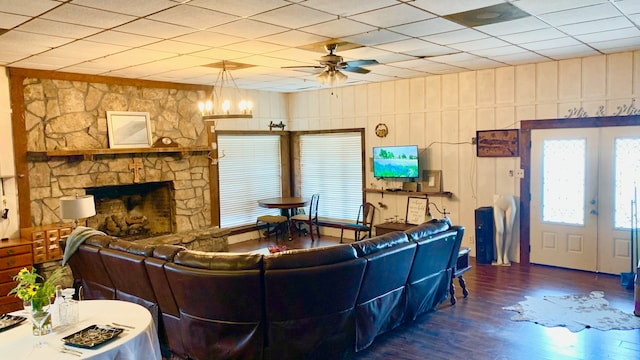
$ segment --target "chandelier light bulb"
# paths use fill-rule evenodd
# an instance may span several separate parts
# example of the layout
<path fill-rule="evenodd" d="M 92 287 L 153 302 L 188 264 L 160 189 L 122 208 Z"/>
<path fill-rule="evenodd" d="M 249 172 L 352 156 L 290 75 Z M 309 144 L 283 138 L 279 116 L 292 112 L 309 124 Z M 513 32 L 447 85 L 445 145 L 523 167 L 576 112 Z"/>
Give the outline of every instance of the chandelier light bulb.
<path fill-rule="evenodd" d="M 221 106 L 222 109 L 224 113 L 228 113 L 230 108 L 230 101 L 225 99 Z"/>
<path fill-rule="evenodd" d="M 203 113 L 204 115 L 205 105 L 203 102 L 199 102 L 198 105 L 199 109 L 202 115 Z"/>
<path fill-rule="evenodd" d="M 247 101 L 243 100 L 241 100 L 239 104 L 239 108 L 241 112 L 245 112 L 247 108 Z"/>
<path fill-rule="evenodd" d="M 213 104 L 211 100 L 208 100 L 205 105 L 205 108 L 207 112 L 211 112 L 213 108 Z"/>

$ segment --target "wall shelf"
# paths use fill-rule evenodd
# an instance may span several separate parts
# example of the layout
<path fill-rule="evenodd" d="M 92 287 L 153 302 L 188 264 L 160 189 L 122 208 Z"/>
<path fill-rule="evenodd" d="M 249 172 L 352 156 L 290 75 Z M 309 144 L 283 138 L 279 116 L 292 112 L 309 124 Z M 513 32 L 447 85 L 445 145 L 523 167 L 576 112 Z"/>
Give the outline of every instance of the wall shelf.
<path fill-rule="evenodd" d="M 407 196 L 416 195 L 439 197 L 446 197 L 451 198 L 454 194 L 451 192 L 433 192 L 411 191 L 395 191 L 379 189 L 365 188 L 364 191 L 368 193 L 378 193 L 382 194 L 403 195 Z"/>
<path fill-rule="evenodd" d="M 193 147 L 169 147 L 135 148 L 96 149 L 82 149 L 60 150 L 36 151 L 27 151 L 27 158 L 34 160 L 60 157 L 69 158 L 75 158 L 87 160 L 93 160 L 95 156 L 108 155 L 124 155 L 147 154 L 171 154 L 183 156 L 192 153 L 208 153 L 210 149 L 203 146 L 195 146 Z"/>

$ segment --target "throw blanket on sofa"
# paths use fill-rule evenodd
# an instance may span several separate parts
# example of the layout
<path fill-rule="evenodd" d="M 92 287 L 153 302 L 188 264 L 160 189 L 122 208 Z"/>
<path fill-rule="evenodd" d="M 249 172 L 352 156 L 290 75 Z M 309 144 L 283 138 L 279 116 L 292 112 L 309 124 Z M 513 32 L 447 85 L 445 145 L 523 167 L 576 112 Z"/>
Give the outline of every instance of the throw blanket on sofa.
<path fill-rule="evenodd" d="M 62 266 L 65 266 L 68 261 L 73 254 L 84 241 L 91 236 L 96 235 L 106 235 L 105 233 L 91 228 L 82 226 L 77 226 L 72 232 L 67 239 L 62 262 Z"/>

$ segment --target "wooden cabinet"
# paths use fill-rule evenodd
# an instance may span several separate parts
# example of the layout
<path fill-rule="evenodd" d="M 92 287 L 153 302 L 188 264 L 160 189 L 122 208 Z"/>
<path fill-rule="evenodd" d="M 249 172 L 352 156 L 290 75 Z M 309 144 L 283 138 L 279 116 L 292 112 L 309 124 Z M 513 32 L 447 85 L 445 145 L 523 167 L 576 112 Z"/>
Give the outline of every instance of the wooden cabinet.
<path fill-rule="evenodd" d="M 72 225 L 68 224 L 55 224 L 21 229 L 21 237 L 32 242 L 33 250 L 33 263 L 36 264 L 61 259 L 63 254 L 60 244 L 60 240 L 66 239 L 72 231 Z"/>
<path fill-rule="evenodd" d="M 30 269 L 33 264 L 32 259 L 32 252 L 31 243 L 22 239 L 8 239 L 0 242 L 0 314 L 22 309 L 22 301 L 13 295 L 8 295 L 8 292 L 18 284 L 12 280 L 24 266 Z"/>

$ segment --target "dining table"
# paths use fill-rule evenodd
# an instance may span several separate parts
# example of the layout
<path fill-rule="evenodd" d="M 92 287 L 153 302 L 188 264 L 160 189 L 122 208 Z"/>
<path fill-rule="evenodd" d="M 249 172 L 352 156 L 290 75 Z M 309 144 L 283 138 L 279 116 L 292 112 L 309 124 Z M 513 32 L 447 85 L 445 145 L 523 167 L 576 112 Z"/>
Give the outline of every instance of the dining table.
<path fill-rule="evenodd" d="M 33 335 L 32 324 L 28 319 L 15 326 L 0 332 L 0 359 L 45 359 L 49 360 L 60 359 L 129 360 L 158 360 L 162 359 L 156 327 L 150 312 L 144 307 L 134 303 L 116 300 L 84 300 L 78 302 L 79 308 L 79 316 L 78 321 L 70 325 L 54 326 L 51 333 L 41 336 L 45 346 L 41 347 L 36 346 L 40 337 Z M 71 339 L 72 334 L 86 334 L 89 327 L 100 329 L 117 329 L 120 334 L 99 345 L 82 344 L 78 341 L 75 347 L 62 339 Z M 24 309 L 8 314 L 15 316 L 25 316 Z"/>
<path fill-rule="evenodd" d="M 293 209 L 295 209 L 307 206 L 309 204 L 310 198 L 302 197 L 273 197 L 271 198 L 261 199 L 257 201 L 259 206 L 265 208 L 276 209 L 280 209 L 282 214 L 286 216 L 289 225 L 288 228 L 288 238 L 291 239 L 293 232 L 293 225 L 291 221 L 290 221 L 292 214 Z"/>

